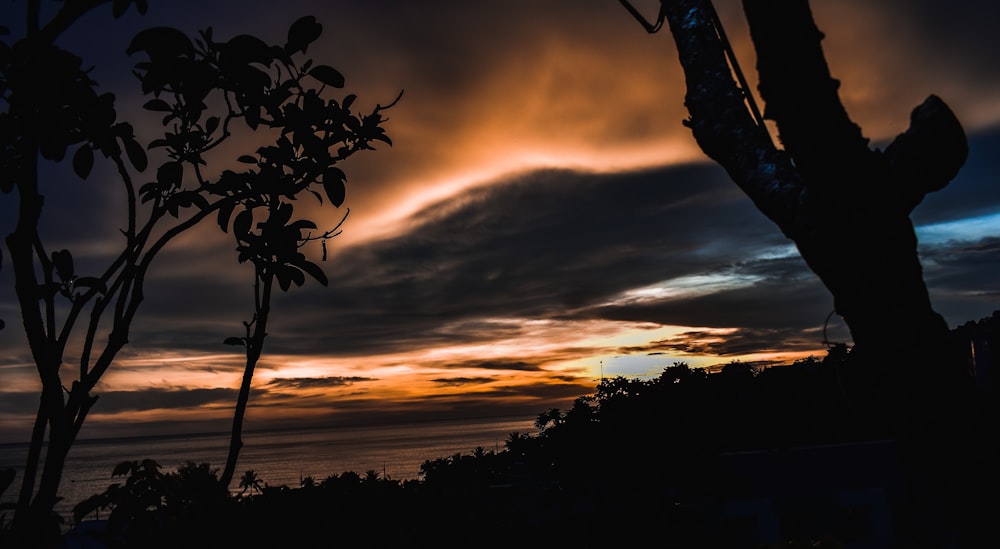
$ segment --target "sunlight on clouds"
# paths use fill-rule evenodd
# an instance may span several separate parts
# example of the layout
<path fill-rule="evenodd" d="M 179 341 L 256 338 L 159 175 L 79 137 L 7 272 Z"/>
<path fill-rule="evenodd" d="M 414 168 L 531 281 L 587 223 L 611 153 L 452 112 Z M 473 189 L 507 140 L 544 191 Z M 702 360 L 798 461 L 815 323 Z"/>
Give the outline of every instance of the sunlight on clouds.
<path fill-rule="evenodd" d="M 689 299 L 694 297 L 707 295 L 719 292 L 748 287 L 765 278 L 759 275 L 740 275 L 729 273 L 712 273 L 714 274 L 684 276 L 669 280 L 653 285 L 626 291 L 619 297 L 605 304 L 607 306 L 620 306 L 650 303 L 681 298 Z"/>
<path fill-rule="evenodd" d="M 188 389 L 225 387 L 238 388 L 245 361 L 244 357 L 238 354 L 215 354 L 199 355 L 189 350 L 180 355 L 145 356 L 140 358 L 127 358 L 118 361 L 116 367 L 108 369 L 98 388 L 98 392 L 104 387 L 112 387 L 116 390 L 133 390 L 151 387 L 175 387 Z M 271 360 L 271 356 L 264 359 Z"/>
<path fill-rule="evenodd" d="M 978 217 L 925 225 L 915 228 L 920 244 L 941 244 L 949 242 L 972 242 L 988 237 L 995 237 L 1000 235 L 1000 213 L 996 213 Z"/>
<path fill-rule="evenodd" d="M 645 143 L 640 147 L 629 148 L 575 147 L 544 145 L 534 148 L 517 149 L 510 145 L 491 148 L 489 154 L 470 163 L 456 163 L 451 173 L 425 179 L 408 181 L 401 193 L 393 196 L 391 201 L 379 206 L 378 211 L 351 219 L 350 230 L 345 235 L 352 243 L 390 237 L 412 229 L 412 221 L 438 203 L 474 188 L 493 184 L 498 181 L 537 170 L 553 168 L 574 170 L 589 173 L 612 173 L 699 160 L 702 153 L 686 138 Z"/>

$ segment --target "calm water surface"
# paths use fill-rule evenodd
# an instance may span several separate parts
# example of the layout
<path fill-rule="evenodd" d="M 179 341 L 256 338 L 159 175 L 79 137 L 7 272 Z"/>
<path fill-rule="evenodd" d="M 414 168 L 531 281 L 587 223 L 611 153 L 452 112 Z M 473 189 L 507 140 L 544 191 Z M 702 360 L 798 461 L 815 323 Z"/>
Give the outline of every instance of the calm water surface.
<path fill-rule="evenodd" d="M 420 465 L 426 460 L 462 453 L 469 454 L 479 445 L 487 450 L 502 450 L 510 432 L 534 433 L 533 419 L 499 419 L 472 421 L 433 422 L 390 426 L 365 426 L 245 433 L 236 478 L 244 471 L 253 469 L 261 480 L 271 485 L 297 487 L 301 478 L 311 476 L 318 482 L 332 474 L 354 471 L 360 474 L 372 470 L 396 480 L 418 479 Z M 117 463 L 129 460 L 155 459 L 167 473 L 189 461 L 197 463 L 207 462 L 214 468 L 221 470 L 228 450 L 228 434 L 92 440 L 81 440 L 71 450 L 59 494 L 64 498 L 57 510 L 69 520 L 72 506 L 89 496 L 104 491 L 112 482 L 121 482 L 122 478 L 113 479 L 110 474 Z M 21 471 L 27 450 L 27 444 L 0 445 L 0 469 L 12 467 L 18 471 L 17 480 L 1 500 L 12 501 L 20 485 Z"/>

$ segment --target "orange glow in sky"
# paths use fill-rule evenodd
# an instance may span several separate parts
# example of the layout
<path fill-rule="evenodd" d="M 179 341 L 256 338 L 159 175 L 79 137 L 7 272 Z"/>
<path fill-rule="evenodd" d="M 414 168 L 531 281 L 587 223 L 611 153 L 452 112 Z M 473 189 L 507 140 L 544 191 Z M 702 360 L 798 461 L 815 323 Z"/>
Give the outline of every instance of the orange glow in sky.
<path fill-rule="evenodd" d="M 616 1 L 498 2 L 486 12 L 475 2 L 337 3 L 333 5 L 297 1 L 241 9 L 247 17 L 220 17 L 215 36 L 251 32 L 275 40 L 301 12 L 315 13 L 326 31 L 309 55 L 342 71 L 363 112 L 405 93 L 384 124 L 394 144 L 345 161 L 349 218 L 330 249 L 331 288 L 308 283 L 274 299 L 274 324 L 255 376 L 248 427 L 309 422 L 354 422 L 481 414 L 532 416 L 591 392 L 602 375 L 650 376 L 679 360 L 703 367 L 734 361 L 784 363 L 826 352 L 821 328 L 832 304 L 805 271 L 789 241 L 733 208 L 692 235 L 705 207 L 727 207 L 743 199 L 728 186 L 702 195 L 725 174 L 712 172 L 683 122 L 685 84 L 668 31 L 648 37 Z M 241 349 L 220 344 L 224 337 L 239 334 L 250 311 L 252 272 L 234 261 L 232 238 L 208 223 L 173 243 L 149 281 L 148 301 L 136 320 L 137 332 L 97 390 L 105 394 L 91 415 L 85 437 L 149 422 L 166 431 L 225 428 L 243 368 Z M 907 128 L 909 111 L 931 92 L 946 97 L 970 133 L 1000 126 L 999 73 L 944 36 L 931 36 L 904 2 L 814 1 L 814 12 L 846 108 L 873 141 L 883 142 Z M 570 210 L 587 206 L 585 192 L 645 207 L 650 188 L 631 181 L 669 166 L 681 170 L 659 190 L 679 199 L 648 216 L 650 220 L 680 220 L 668 227 L 644 223 L 576 263 L 591 239 L 629 227 L 631 217 L 611 204 L 595 206 L 581 221 Z M 8 327 L 0 333 L 0 372 L 7 391 L 28 403 L 39 386 L 18 331 L 14 306 L 0 309 Z M 137 106 L 124 52 L 128 31 L 84 62 L 124 67 L 123 75 L 102 69 L 97 79 L 119 90 L 120 104 Z M 752 84 L 754 60 L 738 2 L 718 2 L 723 22 Z M 124 26 L 176 25 L 189 31 L 206 26 L 185 19 L 185 10 L 152 5 L 146 20 L 125 19 Z M 113 219 L 108 238 L 82 242 L 64 236 L 76 257 L 107 258 L 122 242 Z M 0 441 L 27 439 L 33 407 L 8 411 L 0 421 Z M 564 194 L 553 194 L 532 175 L 546 169 L 574 172 Z M 314 204 L 300 205 L 327 226 L 336 223 L 345 212 Z M 772 297 L 812 307 L 797 314 L 765 305 Z M 94 47 L 90 32 L 67 35 L 67 46 Z M 523 193 L 524 204 L 501 204 L 510 188 Z M 9 273 L 0 269 L 5 304 L 11 304 Z M 762 338 L 757 346 L 732 344 L 739 338 Z M 711 227 L 732 222 L 735 228 L 712 233 Z M 143 116 L 120 107 L 121 117 Z"/>

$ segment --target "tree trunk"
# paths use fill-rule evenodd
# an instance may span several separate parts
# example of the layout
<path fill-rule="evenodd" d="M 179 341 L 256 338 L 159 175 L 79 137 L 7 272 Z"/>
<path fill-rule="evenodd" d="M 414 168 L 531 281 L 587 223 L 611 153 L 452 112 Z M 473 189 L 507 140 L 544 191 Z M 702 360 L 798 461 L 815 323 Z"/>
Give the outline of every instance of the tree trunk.
<path fill-rule="evenodd" d="M 873 377 L 894 411 L 892 420 L 916 503 L 912 524 L 924 542 L 944 544 L 963 510 L 950 514 L 955 502 L 968 498 L 957 491 L 966 479 L 959 464 L 974 448 L 969 430 L 976 421 L 973 386 L 963 358 L 951 345 L 947 323 L 932 309 L 917 253 L 917 241 L 909 215 L 926 193 L 942 188 L 957 174 L 969 151 L 962 127 L 942 100 L 933 95 L 913 111 L 910 128 L 883 151 L 871 150 L 859 127 L 850 120 L 838 97 L 839 82 L 831 77 L 820 45 L 823 35 L 814 24 L 807 0 L 744 0 L 744 7 L 758 59 L 759 90 L 767 106 L 764 116 L 776 122 L 784 149 L 776 149 L 763 126 L 758 126 L 744 102 L 747 93 L 734 82 L 711 4 L 708 0 L 669 0 L 661 4 L 678 48 L 687 81 L 688 124 L 703 151 L 725 168 L 734 181 L 797 246 L 803 258 L 833 295 L 835 308 L 849 326 L 857 355 L 878 372 Z M 938 532 L 930 524 L 945 525 Z"/>
<path fill-rule="evenodd" d="M 248 334 L 247 341 L 245 370 L 242 379 L 234 414 L 230 443 L 225 466 L 219 480 L 220 484 L 228 489 L 234 476 L 239 454 L 243 445 L 242 438 L 243 422 L 249 398 L 252 381 L 256 365 L 262 353 L 267 326 L 271 293 L 273 285 L 273 275 L 266 274 L 257 279 L 263 278 L 261 294 L 256 298 L 257 310 L 255 314 L 253 335 Z"/>

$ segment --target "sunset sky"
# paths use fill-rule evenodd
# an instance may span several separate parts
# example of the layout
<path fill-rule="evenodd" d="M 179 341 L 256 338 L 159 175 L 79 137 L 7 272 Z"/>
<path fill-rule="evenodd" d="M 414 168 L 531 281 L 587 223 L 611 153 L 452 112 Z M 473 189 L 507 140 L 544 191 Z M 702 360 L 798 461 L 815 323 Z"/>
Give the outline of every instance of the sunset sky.
<path fill-rule="evenodd" d="M 698 149 L 684 125 L 684 82 L 669 32 L 647 35 L 616 0 L 399 1 L 153 1 L 145 17 L 131 12 L 116 22 L 105 5 L 64 36 L 60 44 L 82 55 L 95 80 L 118 97 L 118 111 L 146 141 L 160 128 L 158 116 L 139 111 L 143 98 L 124 51 L 135 32 L 150 26 L 176 26 L 190 34 L 211 25 L 218 40 L 246 32 L 280 44 L 289 25 L 302 15 L 316 15 L 325 31 L 308 55 L 341 71 L 363 111 L 403 95 L 384 126 L 395 144 L 345 161 L 350 215 L 324 266 L 331 283 L 325 288 L 311 281 L 276 298 L 264 356 L 257 370 L 246 428 L 504 416 L 531 417 L 592 391 L 600 375 L 654 375 L 677 360 L 701 367 L 739 361 L 784 362 L 824 353 L 823 328 L 833 301 L 787 240 Z M 1000 305 L 1000 37 L 1000 2 L 813 0 L 813 9 L 844 104 L 875 146 L 882 146 L 907 127 L 910 110 L 933 92 L 946 100 L 964 124 L 972 146 L 968 163 L 950 187 L 925 199 L 913 214 L 933 303 L 952 326 L 991 315 Z M 226 430 L 244 364 L 239 349 L 221 344 L 252 314 L 251 270 L 237 263 L 231 238 L 208 223 L 172 244 L 154 266 L 129 344 L 95 391 L 100 396 L 81 437 Z M 47 169 L 45 229 L 49 250 L 69 248 L 80 265 L 103 266 L 121 243 L 121 185 L 112 177 L 74 181 L 67 162 Z M 7 260 L 0 273 L 0 404 L 0 443 L 28 440 L 39 385 L 20 324 Z M 718 0 L 720 14 L 750 80 L 755 64 L 738 0 Z M 1 23 L 18 34 L 25 1 L 4 1 Z M 0 230 L 6 236 L 13 226 L 12 195 L 0 195 Z M 316 210 L 320 226 L 334 224 L 344 210 Z M 850 342 L 836 317 L 829 326 L 828 339 Z M 652 13 L 657 2 L 634 2 Z M 70 373 L 77 356 L 66 356 Z"/>

